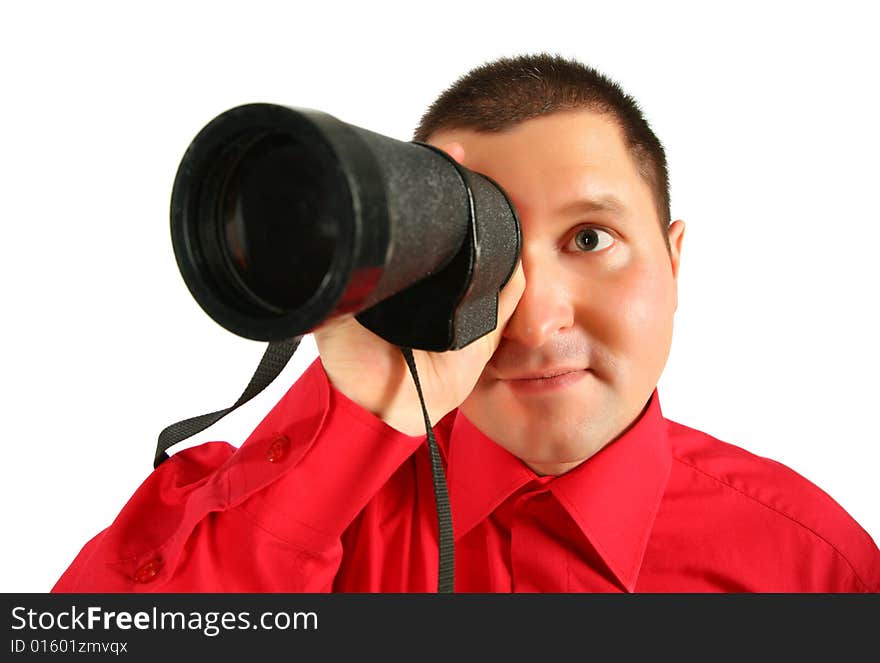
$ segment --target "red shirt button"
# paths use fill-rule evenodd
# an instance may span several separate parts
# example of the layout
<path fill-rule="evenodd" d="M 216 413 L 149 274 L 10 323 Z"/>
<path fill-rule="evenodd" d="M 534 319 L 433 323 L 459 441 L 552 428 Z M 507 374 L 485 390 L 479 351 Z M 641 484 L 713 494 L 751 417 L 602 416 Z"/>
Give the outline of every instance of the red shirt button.
<path fill-rule="evenodd" d="M 287 455 L 290 447 L 290 441 L 288 437 L 279 433 L 274 437 L 267 450 L 266 458 L 268 462 L 274 463 L 279 462 Z"/>
<path fill-rule="evenodd" d="M 138 583 L 146 583 L 155 579 L 163 566 L 161 558 L 155 557 L 141 565 L 135 572 L 133 576 L 133 580 Z"/>

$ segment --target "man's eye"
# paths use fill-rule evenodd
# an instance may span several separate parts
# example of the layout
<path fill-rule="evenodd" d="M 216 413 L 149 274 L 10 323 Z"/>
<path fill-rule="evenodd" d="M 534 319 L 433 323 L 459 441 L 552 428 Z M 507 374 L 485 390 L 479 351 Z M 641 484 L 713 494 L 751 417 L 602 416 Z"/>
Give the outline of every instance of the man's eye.
<path fill-rule="evenodd" d="M 614 241 L 613 236 L 606 231 L 596 228 L 583 228 L 577 232 L 573 239 L 574 250 L 585 252 L 592 252 L 604 249 L 612 245 Z"/>

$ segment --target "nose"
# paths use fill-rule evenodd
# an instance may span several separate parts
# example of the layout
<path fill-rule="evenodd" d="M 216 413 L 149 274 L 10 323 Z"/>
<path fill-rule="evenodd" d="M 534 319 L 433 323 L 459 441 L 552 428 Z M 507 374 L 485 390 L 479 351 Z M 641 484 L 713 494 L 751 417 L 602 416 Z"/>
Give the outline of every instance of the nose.
<path fill-rule="evenodd" d="M 571 327 L 574 323 L 574 308 L 571 293 L 564 277 L 559 273 L 558 256 L 528 254 L 524 251 L 522 257 L 525 285 L 523 293 L 503 333 L 503 338 L 515 341 L 527 347 L 536 348 L 542 346 L 556 333 Z"/>

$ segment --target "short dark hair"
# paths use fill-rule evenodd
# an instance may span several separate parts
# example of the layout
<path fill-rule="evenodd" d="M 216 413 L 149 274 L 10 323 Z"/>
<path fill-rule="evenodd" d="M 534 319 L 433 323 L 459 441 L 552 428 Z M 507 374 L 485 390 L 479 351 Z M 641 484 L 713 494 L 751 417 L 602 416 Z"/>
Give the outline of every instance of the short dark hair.
<path fill-rule="evenodd" d="M 668 227 L 671 222 L 667 162 L 664 148 L 650 127 L 636 101 L 622 90 L 621 86 L 596 70 L 578 61 L 546 53 L 513 57 L 504 57 L 477 67 L 458 79 L 429 106 L 415 131 L 413 140 L 423 142 L 440 129 L 464 128 L 487 132 L 501 131 L 526 120 L 564 110 L 587 109 L 610 116 L 618 123 L 640 174 L 652 190 L 661 227 L 668 246 Z"/>

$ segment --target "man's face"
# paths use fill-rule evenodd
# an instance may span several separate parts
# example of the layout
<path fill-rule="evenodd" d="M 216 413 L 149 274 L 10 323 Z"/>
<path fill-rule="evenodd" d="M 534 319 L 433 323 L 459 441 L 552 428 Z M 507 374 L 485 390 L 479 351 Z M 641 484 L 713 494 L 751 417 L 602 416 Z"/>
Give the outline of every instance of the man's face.
<path fill-rule="evenodd" d="M 559 474 L 573 468 L 618 436 L 638 418 L 656 385 L 668 357 L 677 302 L 677 275 L 684 224 L 678 220 L 669 229 L 671 252 L 667 250 L 651 191 L 637 170 L 617 125 L 605 115 L 582 110 L 556 113 L 527 121 L 498 134 L 462 129 L 444 129 L 431 137 L 432 144 L 460 143 L 464 149 L 464 166 L 493 178 L 510 195 L 522 223 L 522 261 L 526 282 L 524 293 L 506 327 L 499 346 L 461 410 L 478 429 L 542 474 Z"/>

